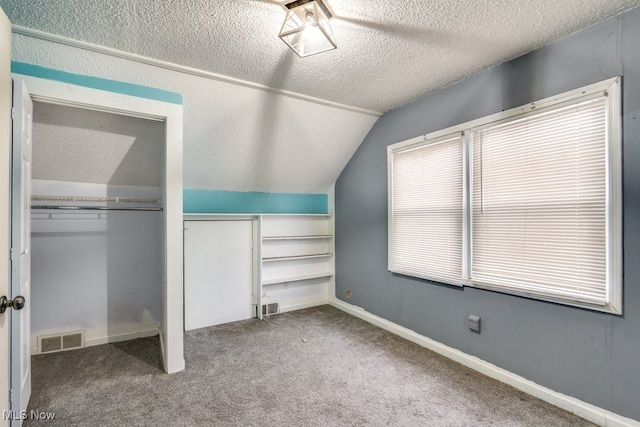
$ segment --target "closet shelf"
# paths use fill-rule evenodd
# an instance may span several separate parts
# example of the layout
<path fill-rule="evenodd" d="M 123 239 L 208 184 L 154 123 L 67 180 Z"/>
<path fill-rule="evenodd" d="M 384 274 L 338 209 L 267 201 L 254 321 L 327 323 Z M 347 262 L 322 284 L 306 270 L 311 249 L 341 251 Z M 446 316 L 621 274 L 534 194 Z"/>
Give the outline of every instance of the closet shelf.
<path fill-rule="evenodd" d="M 288 256 L 272 257 L 268 257 L 262 258 L 263 263 L 264 262 L 282 261 L 289 260 L 308 259 L 317 258 L 325 258 L 330 257 L 334 254 L 330 253 L 326 253 L 322 254 L 314 254 L 304 255 Z"/>
<path fill-rule="evenodd" d="M 269 236 L 261 238 L 264 241 L 276 241 L 297 240 L 313 240 L 330 239 L 334 237 L 331 235 L 300 235 L 296 236 Z"/>
<path fill-rule="evenodd" d="M 291 282 L 297 282 L 316 279 L 328 278 L 333 276 L 333 273 L 327 272 L 325 273 L 305 275 L 288 277 L 289 278 L 283 278 L 263 280 L 261 285 L 266 286 L 280 284 Z"/>

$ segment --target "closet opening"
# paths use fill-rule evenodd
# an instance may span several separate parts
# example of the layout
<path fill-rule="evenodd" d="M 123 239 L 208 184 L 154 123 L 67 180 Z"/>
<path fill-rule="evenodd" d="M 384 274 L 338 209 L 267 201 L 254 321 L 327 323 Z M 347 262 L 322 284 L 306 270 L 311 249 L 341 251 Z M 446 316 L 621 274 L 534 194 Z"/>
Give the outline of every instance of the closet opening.
<path fill-rule="evenodd" d="M 34 102 L 33 121 L 31 241 L 31 354 L 39 354 L 71 350 L 83 347 L 159 335 L 163 322 L 163 301 L 165 277 L 164 216 L 165 122 L 43 102 Z"/>

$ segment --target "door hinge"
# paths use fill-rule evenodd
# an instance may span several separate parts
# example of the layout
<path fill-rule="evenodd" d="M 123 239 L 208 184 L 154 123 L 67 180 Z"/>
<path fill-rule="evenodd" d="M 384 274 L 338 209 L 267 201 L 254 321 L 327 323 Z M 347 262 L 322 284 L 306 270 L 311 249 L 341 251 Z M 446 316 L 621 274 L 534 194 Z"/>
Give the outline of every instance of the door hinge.
<path fill-rule="evenodd" d="M 10 248 L 10 261 L 13 261 L 14 257 L 14 249 L 12 248 Z"/>
<path fill-rule="evenodd" d="M 9 389 L 9 398 L 10 408 L 13 407 L 13 389 Z"/>
<path fill-rule="evenodd" d="M 13 121 L 15 117 L 15 109 L 13 106 L 11 109 L 11 120 Z"/>

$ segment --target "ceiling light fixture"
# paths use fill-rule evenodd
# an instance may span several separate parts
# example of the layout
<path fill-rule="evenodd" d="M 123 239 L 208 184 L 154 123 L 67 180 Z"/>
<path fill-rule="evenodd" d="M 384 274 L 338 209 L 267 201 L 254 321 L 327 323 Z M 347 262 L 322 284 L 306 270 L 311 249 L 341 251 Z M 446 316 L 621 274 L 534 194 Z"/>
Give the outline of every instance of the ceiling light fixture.
<path fill-rule="evenodd" d="M 297 54 L 301 57 L 304 57 L 338 48 L 329 21 L 329 19 L 333 16 L 323 1 L 324 0 L 298 0 L 284 5 L 288 10 L 284 23 L 280 32 L 279 37 Z"/>

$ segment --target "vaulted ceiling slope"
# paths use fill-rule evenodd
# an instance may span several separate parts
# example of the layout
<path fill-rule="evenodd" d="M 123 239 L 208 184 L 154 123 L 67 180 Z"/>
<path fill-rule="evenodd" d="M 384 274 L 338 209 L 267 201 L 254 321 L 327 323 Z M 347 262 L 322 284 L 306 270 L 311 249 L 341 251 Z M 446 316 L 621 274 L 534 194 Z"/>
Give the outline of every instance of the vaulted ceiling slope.
<path fill-rule="evenodd" d="M 229 191 L 258 191 L 282 193 L 325 193 L 329 191 L 340 173 L 376 120 L 376 116 L 325 105 L 271 92 L 200 77 L 27 36 L 13 35 L 12 57 L 15 61 L 33 64 L 84 75 L 94 76 L 159 88 L 181 93 L 184 100 L 184 188 Z M 74 167 L 72 176 L 63 170 L 66 164 L 59 155 L 47 157 L 47 162 L 39 162 L 39 179 L 68 179 L 78 182 L 109 183 L 121 169 L 118 162 L 132 156 L 121 151 L 121 144 L 92 141 L 93 134 L 74 132 L 74 136 L 82 139 L 79 143 L 88 145 L 82 150 L 86 157 L 76 156 L 73 161 L 89 163 L 97 158 L 111 165 L 112 177 L 98 177 L 91 167 Z M 64 128 L 55 132 L 49 128 L 40 142 L 34 140 L 34 149 L 50 143 L 60 147 L 51 149 L 63 152 L 68 143 L 63 139 L 71 134 Z M 142 175 L 156 176 L 153 162 L 137 163 Z M 55 125 L 62 128 L 69 127 L 66 122 L 57 121 Z M 123 133 L 140 138 L 140 133 Z M 141 180 L 131 184 L 145 185 Z M 160 151 L 162 141 L 156 141 Z M 131 142 L 132 149 L 139 145 Z"/>
<path fill-rule="evenodd" d="M 640 4 L 638 0 L 382 0 L 326 0 L 336 16 L 331 22 L 339 45 L 337 50 L 302 59 L 292 56 L 277 36 L 284 17 L 283 0 L 0 0 L 0 5 L 16 25 L 199 69 L 365 109 L 384 112 L 473 74 L 485 68 L 518 56 L 586 26 Z"/>

